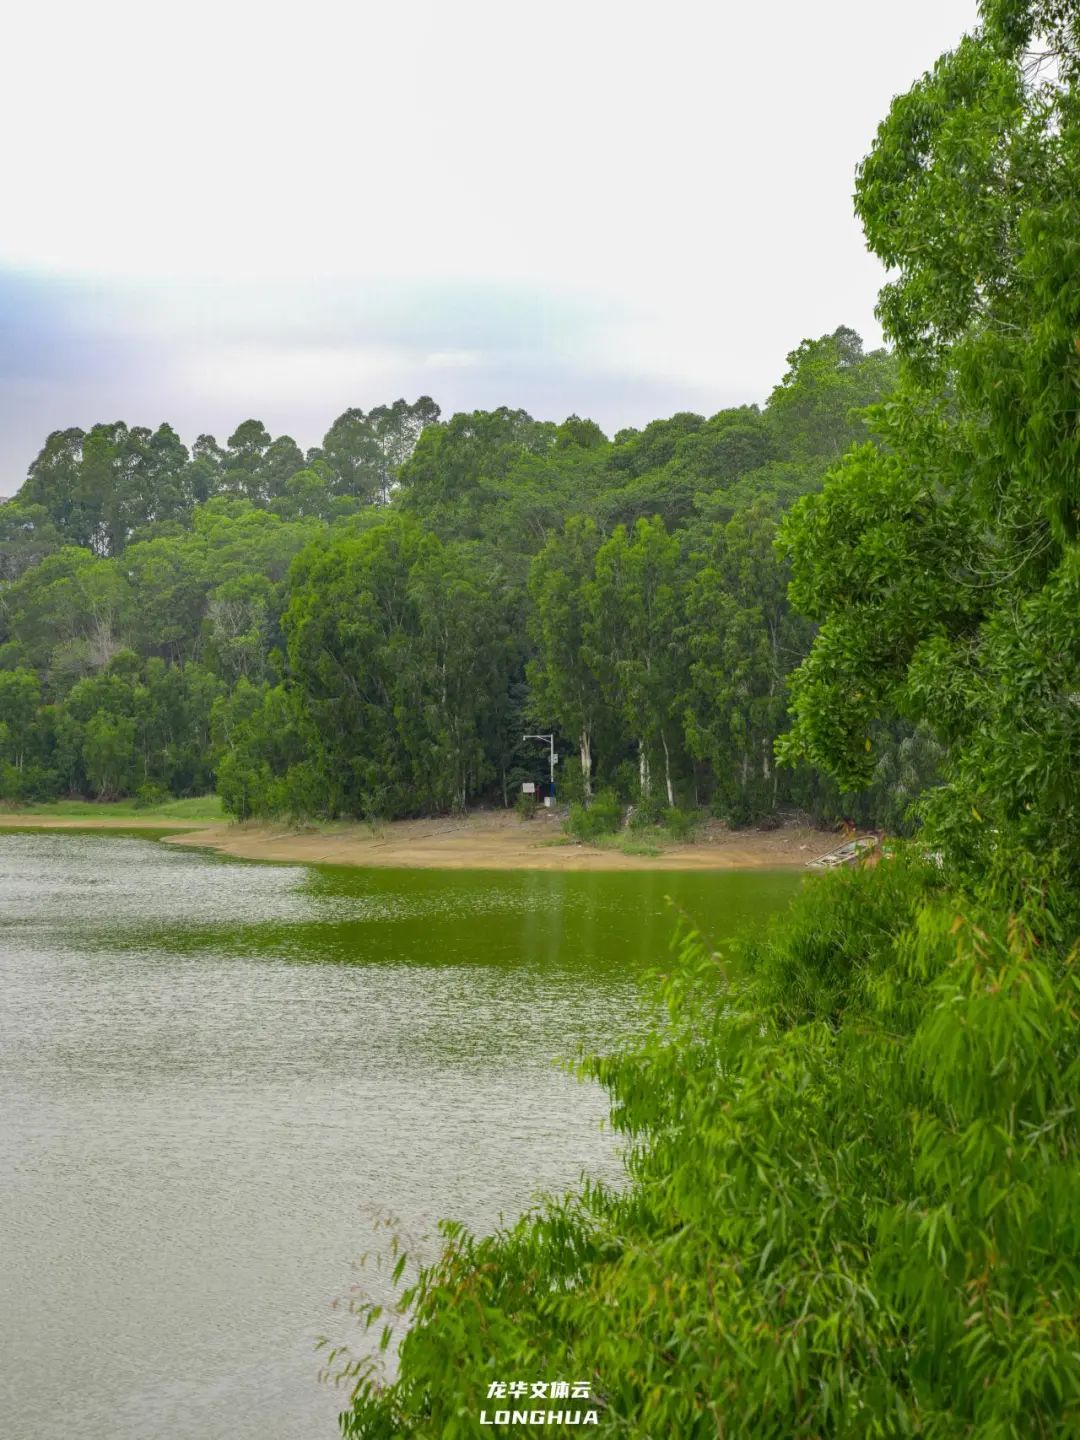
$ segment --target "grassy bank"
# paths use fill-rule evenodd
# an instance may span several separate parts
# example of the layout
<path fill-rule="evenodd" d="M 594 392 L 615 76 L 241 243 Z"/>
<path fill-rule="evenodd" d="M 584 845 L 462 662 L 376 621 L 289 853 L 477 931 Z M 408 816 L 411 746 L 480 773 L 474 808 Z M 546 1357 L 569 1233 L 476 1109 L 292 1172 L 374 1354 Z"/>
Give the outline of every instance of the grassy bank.
<path fill-rule="evenodd" d="M 220 799 L 216 794 L 164 801 L 155 805 L 141 805 L 132 800 L 98 802 L 68 799 L 20 806 L 5 806 L 0 812 L 3 816 L 14 818 L 19 816 L 50 817 L 60 820 L 86 820 L 90 822 L 129 820 L 134 823 L 151 820 L 173 820 L 190 823 L 217 823 L 225 819 Z"/>

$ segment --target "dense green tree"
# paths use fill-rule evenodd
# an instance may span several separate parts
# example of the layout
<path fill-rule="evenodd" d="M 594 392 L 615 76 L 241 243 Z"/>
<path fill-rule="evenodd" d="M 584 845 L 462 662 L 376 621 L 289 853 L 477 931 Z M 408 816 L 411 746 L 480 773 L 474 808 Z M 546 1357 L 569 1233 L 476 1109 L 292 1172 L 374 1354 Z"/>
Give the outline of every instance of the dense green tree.
<path fill-rule="evenodd" d="M 492 767 L 485 741 L 490 698 L 508 685 L 509 627 L 489 578 L 471 568 L 464 554 L 446 547 L 407 517 L 394 516 L 356 536 L 341 538 L 327 549 L 308 550 L 296 560 L 289 605 L 284 617 L 290 669 L 315 746 L 315 763 L 324 781 L 324 806 L 330 813 L 399 814 L 462 806 L 491 777 Z"/>
<path fill-rule="evenodd" d="M 599 510 L 598 499 L 605 485 L 609 445 L 593 443 L 591 435 L 586 431 L 587 444 L 579 445 L 572 439 L 540 453 L 524 452 L 515 460 L 504 477 L 482 479 L 476 498 L 479 542 L 495 552 L 514 574 L 514 578 L 526 582 L 530 560 L 554 533 L 560 530 L 568 516 Z"/>
<path fill-rule="evenodd" d="M 131 545 L 125 555 L 125 569 L 133 595 L 130 635 L 140 653 L 175 660 L 194 658 L 198 653 L 201 628 L 206 609 L 207 571 L 207 548 L 188 532 L 179 536 L 138 541 Z"/>
<path fill-rule="evenodd" d="M 192 443 L 191 458 L 183 473 L 184 492 L 192 505 L 201 504 L 218 493 L 222 487 L 222 472 L 225 460 L 225 453 L 212 435 L 202 434 Z"/>
<path fill-rule="evenodd" d="M 690 660 L 684 700 L 684 719 L 688 747 L 695 758 L 708 763 L 716 790 L 713 804 L 734 821 L 747 821 L 776 808 L 779 781 L 772 750 L 786 718 L 785 675 L 807 650 L 809 626 L 792 613 L 786 597 L 786 573 L 772 550 L 777 522 L 767 501 L 760 501 L 711 531 L 704 553 L 697 556 L 687 594 L 685 638 Z"/>
<path fill-rule="evenodd" d="M 894 359 L 883 349 L 864 356 L 861 338 L 848 327 L 840 327 L 832 335 L 805 341 L 788 356 L 789 370 L 769 398 L 766 415 L 778 448 L 786 457 L 800 462 L 819 456 L 833 462 L 866 432 L 859 415 L 870 404 L 892 389 L 896 379 Z"/>
<path fill-rule="evenodd" d="M 36 724 L 41 701 L 40 683 L 35 672 L 22 668 L 0 672 L 0 760 L 21 772 L 37 744 Z"/>
<path fill-rule="evenodd" d="M 95 425 L 88 433 L 76 429 L 53 433 L 32 466 L 19 498 L 23 504 L 40 505 L 67 541 L 105 555 L 121 554 L 133 529 L 157 520 L 167 520 L 183 513 L 187 502 L 182 479 L 189 454 L 171 427 L 163 424 L 155 431 L 119 423 Z"/>
<path fill-rule="evenodd" d="M 682 656 L 679 644 L 683 601 L 679 560 L 679 543 L 659 518 L 639 521 L 631 534 L 620 525 L 596 554 L 594 579 L 585 587 L 589 612 L 586 647 L 610 705 L 620 708 L 637 747 L 640 795 L 644 801 L 651 796 L 653 755 L 658 749 L 663 758 L 665 791 L 669 807 L 675 804 L 671 751 L 680 729 L 675 713 L 675 702 L 682 685 Z"/>
<path fill-rule="evenodd" d="M 41 451 L 30 466 L 27 477 L 16 498 L 23 506 L 39 506 L 68 543 L 87 546 L 98 519 L 89 513 L 81 482 L 82 449 L 85 433 L 81 428 L 73 427 L 49 435 Z"/>
<path fill-rule="evenodd" d="M 562 532 L 552 536 L 534 560 L 529 575 L 530 620 L 535 656 L 527 670 L 535 714 L 577 741 L 584 799 L 591 800 L 594 738 L 602 721 L 605 702 L 589 651 L 591 616 L 589 597 L 601 536 L 595 523 L 586 517 L 571 517 Z"/>
<path fill-rule="evenodd" d="M 74 677 L 105 665 L 121 647 L 131 619 L 131 593 L 127 577 L 114 559 L 98 559 L 88 550 L 67 546 L 49 555 L 0 594 L 5 635 L 14 661 L 62 677 Z"/>
<path fill-rule="evenodd" d="M 860 173 L 856 200 L 872 249 L 897 273 L 882 295 L 882 314 L 903 359 L 901 388 L 872 418 L 882 444 L 853 451 L 819 495 L 802 500 L 783 527 L 793 566 L 793 599 L 821 625 L 812 651 L 794 679 L 794 725 L 784 752 L 824 767 L 849 786 L 867 782 L 875 760 L 871 729 L 877 715 L 898 714 L 930 726 L 948 750 L 947 783 L 935 798 L 933 832 L 951 860 L 981 874 L 991 867 L 1004 888 L 1042 894 L 1050 872 L 1063 894 L 1080 894 L 1080 705 L 1080 433 L 1078 414 L 1080 295 L 1074 254 L 1080 225 L 1080 40 L 1071 6 L 1000 4 L 986 6 L 986 24 L 894 104 Z"/>
<path fill-rule="evenodd" d="M 98 711 L 85 724 L 82 743 L 85 771 L 89 784 L 98 799 L 109 799 L 130 792 L 136 784 L 136 729 L 134 721 L 130 717 Z"/>
<path fill-rule="evenodd" d="M 262 498 L 263 487 L 259 475 L 260 466 L 272 443 L 272 438 L 264 423 L 252 418 L 241 423 L 227 441 L 227 447 L 222 457 L 222 488 L 229 493 L 246 498 L 254 502 Z"/>
<path fill-rule="evenodd" d="M 412 454 L 400 471 L 400 505 L 405 511 L 421 516 L 445 538 L 464 539 L 481 535 L 485 498 L 484 482 L 501 481 L 525 454 L 542 455 L 555 444 L 557 426 L 536 421 L 524 411 L 504 408 L 494 411 L 456 414 L 448 421 L 426 426 Z"/>
<path fill-rule="evenodd" d="M 16 580 L 26 571 L 62 544 L 61 532 L 50 517 L 44 505 L 18 500 L 0 503 L 0 583 Z"/>
<path fill-rule="evenodd" d="M 290 475 L 273 504 L 274 511 L 285 518 L 308 518 L 313 517 L 329 520 L 335 511 L 331 483 L 332 477 L 325 461 L 316 459 Z"/>
<path fill-rule="evenodd" d="M 104 771 L 87 772 L 86 730 L 98 708 L 111 719 L 95 727 L 98 760 L 123 737 L 136 747 L 132 763 L 106 775 L 109 789 L 167 787 L 181 793 L 212 780 L 219 758 L 242 810 L 440 808 L 486 793 L 508 801 L 510 784 L 536 771 L 519 737 L 543 718 L 577 754 L 562 775 L 587 800 L 597 772 L 631 801 L 663 763 L 667 796 L 690 777 L 694 796 L 713 798 L 732 818 L 757 813 L 774 790 L 779 804 L 799 788 L 765 780 L 755 750 L 753 799 L 729 793 L 736 762 L 716 738 L 777 702 L 772 688 L 739 710 L 736 683 L 697 687 L 689 724 L 686 663 L 709 656 L 713 675 L 776 675 L 741 649 L 763 646 L 751 599 L 717 580 L 664 664 L 643 627 L 632 576 L 645 532 L 677 558 L 679 594 L 703 562 L 709 532 L 763 503 L 770 513 L 821 482 L 822 457 L 792 459 L 766 409 L 739 407 L 706 418 L 685 412 L 609 442 L 595 422 L 573 415 L 557 426 L 508 409 L 439 419 L 436 405 L 424 398 L 343 413 L 305 458 L 287 435 L 275 439 L 259 420 L 244 421 L 223 446 L 202 434 L 188 452 L 168 425 L 153 432 L 116 423 L 51 435 L 17 499 L 0 508 L 0 667 L 33 669 L 41 681 L 33 765 L 8 771 L 2 787 L 13 797 L 46 789 L 99 790 Z M 289 569 L 304 547 L 358 543 L 389 514 L 404 513 L 440 546 L 409 560 L 410 614 L 400 633 L 372 642 L 372 674 L 406 656 L 379 704 L 370 701 L 343 780 L 332 778 L 344 741 L 313 721 L 311 676 L 294 675 L 281 619 L 306 581 Z M 225 689 L 262 696 L 246 742 L 210 743 L 207 713 Z M 810 389 L 828 390 L 828 366 L 860 370 L 857 338 L 844 349 L 807 342 L 817 359 L 788 385 L 811 415 Z M 120 676 L 113 663 L 128 648 L 137 657 L 126 705 L 87 707 L 84 681 Z M 449 663 L 473 628 L 492 637 L 488 679 L 477 653 L 463 671 Z M 605 545 L 628 548 L 618 582 L 595 555 Z M 374 572 L 383 538 L 364 551 Z M 447 694 L 429 687 L 441 673 Z"/>
<path fill-rule="evenodd" d="M 305 457 L 291 437 L 283 436 L 273 439 L 262 422 L 252 419 L 241 424 L 229 439 L 221 467 L 221 484 L 224 491 L 247 499 L 256 504 L 265 505 L 283 493 L 290 478 L 305 467 Z"/>
<path fill-rule="evenodd" d="M 300 816 L 327 810 L 325 787 L 309 760 L 298 693 L 281 686 L 254 686 L 242 675 L 232 693 L 215 701 L 211 718 L 212 732 L 217 748 L 217 788 L 226 811 L 242 821 L 252 816 L 289 812 Z"/>
<path fill-rule="evenodd" d="M 329 468 L 335 493 L 355 497 L 368 504 L 387 504 L 399 471 L 412 454 L 423 431 L 439 419 L 440 409 L 430 397 L 422 396 L 411 405 L 401 399 L 388 406 L 378 406 L 368 413 L 356 407 L 345 411 L 326 432 L 319 455 Z"/>

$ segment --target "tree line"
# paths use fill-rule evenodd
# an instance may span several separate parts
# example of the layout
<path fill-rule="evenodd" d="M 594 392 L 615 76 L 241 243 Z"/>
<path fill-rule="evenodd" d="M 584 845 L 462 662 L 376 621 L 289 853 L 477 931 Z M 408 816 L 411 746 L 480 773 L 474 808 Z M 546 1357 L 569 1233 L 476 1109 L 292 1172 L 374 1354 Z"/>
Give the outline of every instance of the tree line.
<path fill-rule="evenodd" d="M 443 418 L 431 399 L 346 411 L 309 452 L 249 419 L 222 444 L 204 434 L 188 449 L 172 429 L 109 424 L 51 434 L 16 496 L 0 508 L 0 796 L 13 801 L 68 795 L 157 798 L 218 789 L 233 815 L 394 816 L 510 801 L 522 781 L 543 775 L 542 758 L 520 738 L 538 727 L 558 733 L 560 795 L 587 803 L 602 790 L 654 817 L 702 806 L 739 823 L 794 807 L 824 816 L 847 810 L 896 825 L 940 758 L 934 740 L 910 725 L 883 725 L 873 736 L 874 784 L 868 798 L 852 799 L 808 765 L 778 769 L 772 750 L 787 721 L 786 678 L 807 654 L 815 628 L 787 600 L 788 563 L 775 545 L 781 517 L 866 430 L 863 412 L 893 389 L 896 362 L 843 328 L 797 347 L 767 401 L 703 416 L 686 412 L 607 438 L 595 423 L 572 416 L 559 425 L 506 408 Z"/>

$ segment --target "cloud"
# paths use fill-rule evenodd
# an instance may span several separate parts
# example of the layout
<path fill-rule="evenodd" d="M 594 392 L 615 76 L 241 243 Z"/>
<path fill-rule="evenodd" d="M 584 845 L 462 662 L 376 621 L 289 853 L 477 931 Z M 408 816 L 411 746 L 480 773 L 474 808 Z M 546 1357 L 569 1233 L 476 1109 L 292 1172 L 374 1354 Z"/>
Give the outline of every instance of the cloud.
<path fill-rule="evenodd" d="M 310 443 L 344 404 L 370 405 L 428 389 L 447 409 L 505 402 L 548 414 L 589 412 L 608 428 L 647 421 L 654 412 L 763 398 L 798 340 L 849 323 L 875 342 L 874 297 L 881 279 L 850 210 L 853 173 L 892 97 L 976 20 L 974 0 L 912 0 L 900 11 L 877 0 L 779 1 L 763 10 L 674 0 L 662 11 L 617 0 L 554 0 L 540 8 L 486 0 L 343 6 L 335 0 L 310 0 L 296 13 L 241 0 L 190 0 L 184 7 L 105 0 L 91 7 L 59 0 L 13 13 L 4 38 L 15 63 L 0 90 L 0 124 L 14 142 L 0 156 L 5 218 L 0 244 L 0 487 L 11 489 L 50 428 L 114 417 L 226 433 L 250 412 Z"/>
<path fill-rule="evenodd" d="M 430 353 L 424 357 L 422 363 L 424 368 L 437 371 L 469 369 L 476 369 L 482 362 L 482 353 L 476 350 L 458 349 Z"/>

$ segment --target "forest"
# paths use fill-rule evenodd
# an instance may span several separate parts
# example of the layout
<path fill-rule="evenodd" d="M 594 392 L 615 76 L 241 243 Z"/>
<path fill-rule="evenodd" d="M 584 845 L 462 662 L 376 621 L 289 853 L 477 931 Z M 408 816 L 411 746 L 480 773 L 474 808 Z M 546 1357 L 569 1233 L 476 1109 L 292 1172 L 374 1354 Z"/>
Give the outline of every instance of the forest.
<path fill-rule="evenodd" d="M 189 449 L 167 423 L 153 431 L 116 422 L 51 434 L 16 496 L 0 508 L 0 797 L 13 803 L 65 796 L 152 801 L 218 790 L 233 816 L 394 817 L 513 802 L 524 780 L 546 780 L 545 756 L 523 733 L 552 729 L 559 739 L 558 795 L 585 804 L 600 794 L 655 820 L 706 809 L 737 824 L 796 809 L 824 819 L 844 813 L 903 828 L 911 800 L 933 777 L 940 749 L 926 728 L 891 722 L 874 727 L 874 784 L 865 796 L 846 795 L 809 765 L 777 768 L 773 746 L 788 722 L 785 679 L 805 659 L 816 627 L 787 601 L 789 561 L 776 543 L 780 518 L 855 441 L 873 444 L 864 413 L 894 388 L 896 361 L 844 328 L 797 347 L 767 400 L 704 417 L 686 412 L 607 438 L 595 423 L 572 416 L 559 425 L 506 409 L 442 418 L 430 398 L 343 413 L 310 451 L 248 419 L 222 445 L 204 434 Z"/>

